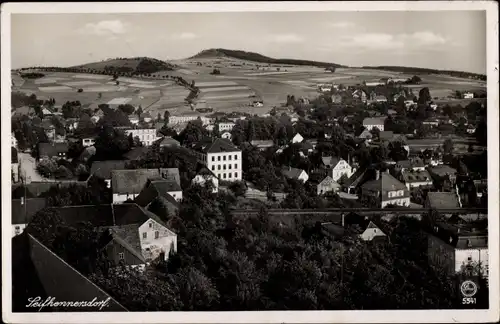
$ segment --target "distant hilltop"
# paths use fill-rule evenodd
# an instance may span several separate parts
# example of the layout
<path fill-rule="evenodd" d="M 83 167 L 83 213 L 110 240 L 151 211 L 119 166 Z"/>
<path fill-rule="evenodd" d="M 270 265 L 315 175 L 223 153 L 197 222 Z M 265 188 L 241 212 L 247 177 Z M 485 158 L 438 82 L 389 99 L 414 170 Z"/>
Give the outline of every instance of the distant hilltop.
<path fill-rule="evenodd" d="M 465 78 L 481 80 L 487 80 L 486 75 L 468 72 L 461 71 L 445 70 L 441 70 L 425 68 L 414 67 L 396 66 L 363 66 L 362 69 L 373 69 L 389 71 L 406 73 L 415 74 L 437 74 L 448 75 L 461 78 Z"/>
<path fill-rule="evenodd" d="M 294 59 L 281 59 L 271 58 L 254 52 L 250 52 L 238 50 L 233 50 L 218 48 L 204 50 L 193 56 L 188 59 L 218 58 L 226 57 L 228 58 L 232 58 L 250 61 L 261 63 L 274 64 L 301 65 L 306 66 L 313 66 L 326 68 L 331 67 L 347 67 L 342 65 L 334 63 L 322 62 L 306 60 Z"/>

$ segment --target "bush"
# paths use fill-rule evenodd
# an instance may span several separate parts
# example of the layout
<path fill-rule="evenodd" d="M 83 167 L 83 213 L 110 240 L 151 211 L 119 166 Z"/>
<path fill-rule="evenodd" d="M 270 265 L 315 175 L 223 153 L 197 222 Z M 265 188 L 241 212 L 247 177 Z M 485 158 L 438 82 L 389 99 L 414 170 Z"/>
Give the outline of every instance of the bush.
<path fill-rule="evenodd" d="M 234 182 L 229 185 L 229 189 L 233 192 L 235 196 L 244 196 L 247 190 L 247 186 L 246 186 L 245 182 L 241 181 L 236 181 L 238 182 Z"/>
<path fill-rule="evenodd" d="M 82 93 L 83 91 L 82 87 L 81 89 L 80 87 L 77 91 L 78 93 Z"/>

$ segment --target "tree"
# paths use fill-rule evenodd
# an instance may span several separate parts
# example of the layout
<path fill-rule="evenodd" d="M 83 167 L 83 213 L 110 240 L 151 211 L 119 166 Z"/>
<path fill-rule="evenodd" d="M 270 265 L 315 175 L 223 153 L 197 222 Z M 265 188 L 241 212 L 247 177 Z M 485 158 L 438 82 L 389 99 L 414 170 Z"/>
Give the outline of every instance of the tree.
<path fill-rule="evenodd" d="M 454 145 L 452 140 L 450 139 L 446 139 L 443 144 L 443 150 L 445 154 L 449 155 L 453 153 Z"/>
<path fill-rule="evenodd" d="M 162 119 L 161 114 L 162 113 L 158 112 L 157 119 L 157 121 L 161 121 Z"/>
<path fill-rule="evenodd" d="M 139 116 L 139 117 L 143 114 L 143 110 L 141 106 L 139 104 L 139 106 L 136 111 L 137 116 Z"/>
<path fill-rule="evenodd" d="M 421 104 L 426 104 L 432 100 L 432 96 L 431 95 L 428 87 L 423 87 L 419 92 L 418 103 Z"/>
<path fill-rule="evenodd" d="M 49 178 L 50 178 L 54 175 L 58 168 L 57 164 L 52 160 L 48 159 L 44 159 L 39 162 L 37 166 L 37 172 L 44 177 Z"/>
<path fill-rule="evenodd" d="M 134 113 L 135 109 L 134 106 L 133 106 L 129 104 L 123 104 L 125 105 L 120 105 L 119 104 L 118 109 L 124 112 L 125 114 L 130 115 L 133 113 Z"/>
<path fill-rule="evenodd" d="M 244 196 L 247 190 L 247 187 L 244 181 L 234 181 L 236 182 L 232 182 L 229 186 L 229 188 L 235 195 L 236 196 Z"/>

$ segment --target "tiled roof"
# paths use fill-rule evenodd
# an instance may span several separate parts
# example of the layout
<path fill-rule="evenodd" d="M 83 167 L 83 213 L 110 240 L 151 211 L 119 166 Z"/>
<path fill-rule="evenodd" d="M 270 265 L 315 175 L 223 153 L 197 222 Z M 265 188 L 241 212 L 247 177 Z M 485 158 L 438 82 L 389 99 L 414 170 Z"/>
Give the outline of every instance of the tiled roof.
<path fill-rule="evenodd" d="M 326 176 L 319 184 L 319 185 L 324 186 L 341 186 L 334 180 L 330 176 Z"/>
<path fill-rule="evenodd" d="M 151 181 L 151 185 L 153 185 L 157 190 L 162 195 L 167 193 L 176 191 L 180 191 L 182 190 L 180 184 L 174 179 L 155 179 Z"/>
<path fill-rule="evenodd" d="M 444 165 L 439 165 L 429 168 L 429 173 L 434 174 L 438 176 L 443 177 L 449 174 L 450 175 L 456 175 L 457 171 L 457 170 L 448 166 L 443 164 Z"/>
<path fill-rule="evenodd" d="M 282 171 L 283 175 L 284 175 L 289 178 L 294 179 L 298 179 L 301 174 L 303 171 L 302 169 L 294 168 L 284 168 Z"/>
<path fill-rule="evenodd" d="M 380 176 L 378 180 L 373 180 L 369 181 L 362 185 L 362 189 L 366 190 L 375 191 L 380 191 L 384 200 L 388 198 L 387 196 L 389 191 L 404 190 L 404 198 L 410 195 L 405 185 L 399 181 L 387 172 L 380 172 Z"/>
<path fill-rule="evenodd" d="M 384 125 L 386 117 L 368 117 L 370 118 L 365 118 L 363 121 L 363 125 L 375 125 L 373 126 L 380 125 Z"/>
<path fill-rule="evenodd" d="M 22 199 L 12 199 L 12 205 L 11 203 L 12 213 L 12 224 L 27 224 L 37 212 L 45 208 L 46 206 L 46 198 L 29 198 L 24 200 L 24 204 L 21 203 Z"/>
<path fill-rule="evenodd" d="M 436 224 L 439 231 L 432 233 L 441 239 L 446 243 L 458 249 L 469 249 L 488 248 L 488 233 L 487 229 L 476 229 L 472 227 L 475 225 L 464 225 L 450 224 L 442 222 L 438 222 Z"/>
<path fill-rule="evenodd" d="M 344 186 L 347 187 L 357 187 L 362 184 L 370 177 L 373 172 L 373 170 L 362 169 L 358 169 L 351 177 L 344 182 Z"/>
<path fill-rule="evenodd" d="M 430 208 L 441 209 L 447 209 L 460 208 L 460 204 L 457 195 L 453 192 L 428 192 L 427 197 Z"/>
<path fill-rule="evenodd" d="M 240 149 L 236 148 L 229 140 L 218 138 L 214 139 L 205 139 L 195 144 L 193 147 L 194 150 L 204 153 L 212 153 L 233 152 L 240 152 Z"/>
<path fill-rule="evenodd" d="M 157 169 L 140 169 L 118 170 L 113 170 L 111 173 L 111 182 L 113 193 L 122 194 L 139 194 L 146 184 L 149 179 L 161 177 L 175 179 L 176 183 L 180 183 L 180 179 L 179 170 L 176 168 L 161 168 Z"/>
<path fill-rule="evenodd" d="M 412 183 L 428 181 L 432 181 L 430 174 L 426 171 L 403 171 L 401 174 L 405 183 Z"/>
<path fill-rule="evenodd" d="M 75 206 L 55 207 L 51 207 L 50 209 L 58 212 L 60 216 L 68 225 L 72 225 L 74 226 L 81 223 L 90 223 L 95 226 L 112 226 L 114 223 L 112 206 L 109 204 L 104 204 L 100 205 L 87 205 Z"/>
<path fill-rule="evenodd" d="M 67 153 L 69 147 L 67 143 L 39 143 L 39 156 L 45 156 L 52 157 L 56 156 L 60 153 Z"/>
<path fill-rule="evenodd" d="M 109 160 L 105 161 L 95 161 L 93 162 L 90 170 L 90 174 L 92 174 L 100 178 L 105 179 L 111 179 L 111 172 L 114 170 L 124 170 L 125 168 L 125 162 L 127 161 L 121 160 Z"/>

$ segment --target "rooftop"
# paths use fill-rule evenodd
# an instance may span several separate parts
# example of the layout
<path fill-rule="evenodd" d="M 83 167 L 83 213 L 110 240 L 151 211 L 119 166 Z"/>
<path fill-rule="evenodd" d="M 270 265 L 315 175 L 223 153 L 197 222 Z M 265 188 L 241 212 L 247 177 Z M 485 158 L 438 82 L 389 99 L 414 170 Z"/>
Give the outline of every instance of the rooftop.
<path fill-rule="evenodd" d="M 363 120 L 363 125 L 366 126 L 371 126 L 384 125 L 386 117 L 368 117 Z"/>
<path fill-rule="evenodd" d="M 114 170 L 121 170 L 125 169 L 125 162 L 127 161 L 121 160 L 108 160 L 104 161 L 95 161 L 93 162 L 90 170 L 90 174 L 92 174 L 100 178 L 105 179 L 111 179 L 111 172 Z"/>
<path fill-rule="evenodd" d="M 234 146 L 229 140 L 219 138 L 213 139 L 209 138 L 201 141 L 193 145 L 193 149 L 200 152 L 205 153 L 212 153 L 233 152 L 241 152 L 241 150 Z"/>
<path fill-rule="evenodd" d="M 149 179 L 161 177 L 167 179 L 173 179 L 180 184 L 179 170 L 176 168 L 159 168 L 157 169 L 140 169 L 118 170 L 112 170 L 111 175 L 111 181 L 113 193 L 120 194 L 139 194 L 146 184 Z"/>
<path fill-rule="evenodd" d="M 460 203 L 457 196 L 455 192 L 428 192 L 427 197 L 428 203 L 430 208 L 437 209 L 448 209 L 461 208 Z"/>

